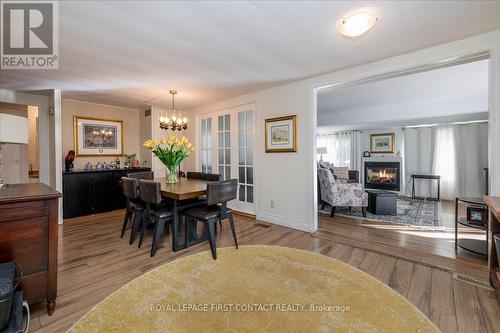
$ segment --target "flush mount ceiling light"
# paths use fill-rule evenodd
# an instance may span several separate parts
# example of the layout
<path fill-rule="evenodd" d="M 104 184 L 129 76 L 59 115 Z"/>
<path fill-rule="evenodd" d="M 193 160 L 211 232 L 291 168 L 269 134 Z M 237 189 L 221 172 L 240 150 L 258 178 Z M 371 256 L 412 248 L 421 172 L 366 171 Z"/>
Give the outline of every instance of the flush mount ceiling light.
<path fill-rule="evenodd" d="M 365 36 L 369 31 L 373 29 L 379 18 L 369 13 L 357 13 L 352 15 L 342 18 L 339 22 L 337 26 L 337 31 L 345 38 L 351 40 L 357 40 Z"/>

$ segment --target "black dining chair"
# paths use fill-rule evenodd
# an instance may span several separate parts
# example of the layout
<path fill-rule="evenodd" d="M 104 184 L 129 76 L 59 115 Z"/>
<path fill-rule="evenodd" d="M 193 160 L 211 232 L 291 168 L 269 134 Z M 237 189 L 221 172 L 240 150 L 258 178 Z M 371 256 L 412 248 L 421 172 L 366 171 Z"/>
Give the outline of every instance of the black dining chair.
<path fill-rule="evenodd" d="M 133 226 L 141 223 L 142 218 L 145 206 L 140 200 L 139 195 L 139 184 L 137 179 L 126 177 L 121 177 L 122 185 L 122 190 L 127 202 L 126 210 L 120 238 L 123 238 L 126 229 L 129 222 L 133 218 L 132 228 L 130 240 L 130 244 L 132 244 L 135 237 L 134 230 Z"/>
<path fill-rule="evenodd" d="M 195 179 L 199 179 L 211 181 L 219 181 L 222 179 L 221 178 L 220 174 L 205 173 L 199 172 L 187 172 L 187 178 Z"/>
<path fill-rule="evenodd" d="M 236 248 L 238 248 L 237 238 L 231 209 L 227 207 L 227 202 L 236 199 L 238 179 L 230 179 L 232 180 L 220 181 L 207 184 L 207 202 L 205 206 L 192 208 L 182 212 L 186 219 L 185 240 L 187 245 L 190 240 L 189 238 L 192 233 L 193 224 L 197 221 L 201 221 L 207 226 L 209 235 L 208 238 L 213 258 L 217 260 L 215 232 L 217 222 L 227 218 L 229 222 Z"/>
<path fill-rule="evenodd" d="M 172 221 L 172 211 L 166 206 L 162 204 L 161 187 L 160 183 L 149 180 L 139 180 L 139 194 L 140 198 L 145 204 L 145 209 L 143 221 L 141 228 L 141 234 L 139 243 L 139 247 L 141 246 L 146 228 L 147 221 L 150 221 L 154 223 L 154 234 L 152 243 L 150 256 L 152 257 L 155 255 L 161 236 L 167 226 L 168 228 Z"/>
<path fill-rule="evenodd" d="M 128 173 L 127 176 L 129 178 L 139 179 L 152 180 L 154 179 L 154 172 L 152 171 L 147 171 L 143 172 L 140 172 Z"/>

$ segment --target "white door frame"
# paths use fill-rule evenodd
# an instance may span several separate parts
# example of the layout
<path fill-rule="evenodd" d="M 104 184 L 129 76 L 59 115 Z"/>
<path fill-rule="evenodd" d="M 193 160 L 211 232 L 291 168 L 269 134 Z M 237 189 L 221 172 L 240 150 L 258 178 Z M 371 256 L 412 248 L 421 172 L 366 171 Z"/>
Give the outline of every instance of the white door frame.
<path fill-rule="evenodd" d="M 313 111 L 310 129 L 312 146 L 310 160 L 312 180 L 311 193 L 313 211 L 312 222 L 313 220 L 312 233 L 318 229 L 317 180 L 316 152 L 317 120 L 317 94 L 321 89 L 335 87 L 343 87 L 355 85 L 408 75 L 440 68 L 453 66 L 461 64 L 485 59 L 489 59 L 489 166 L 490 174 L 496 173 L 500 175 L 500 155 L 498 151 L 494 151 L 495 147 L 494 143 L 500 142 L 500 103 L 498 90 L 500 92 L 500 43 L 496 43 L 496 45 L 485 50 L 470 52 L 452 57 L 443 58 L 439 61 L 429 62 L 416 66 L 411 66 L 401 69 L 393 71 L 388 71 L 375 75 L 369 75 L 365 77 L 349 80 L 334 82 L 330 84 L 319 84 L 310 86 L 310 107 Z M 500 176 L 495 178 L 490 177 L 489 180 L 490 195 L 500 195 Z"/>

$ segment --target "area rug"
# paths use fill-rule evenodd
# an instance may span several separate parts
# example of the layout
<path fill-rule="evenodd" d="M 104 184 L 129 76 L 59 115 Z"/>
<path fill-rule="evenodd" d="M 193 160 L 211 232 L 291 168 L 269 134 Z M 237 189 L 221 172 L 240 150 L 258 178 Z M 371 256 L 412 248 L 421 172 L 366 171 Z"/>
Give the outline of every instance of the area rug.
<path fill-rule="evenodd" d="M 335 212 L 335 216 L 340 216 L 352 218 L 369 220 L 374 221 L 398 225 L 402 225 L 431 230 L 442 230 L 446 229 L 443 225 L 441 217 L 441 206 L 440 202 L 427 200 L 413 199 L 406 197 L 398 197 L 397 202 L 397 215 L 376 215 L 366 211 L 366 217 L 363 217 L 362 212 L 360 208 L 354 208 L 351 210 L 342 207 L 338 207 Z M 324 214 L 330 214 L 330 206 L 320 211 Z"/>
<path fill-rule="evenodd" d="M 214 261 L 208 251 L 191 255 L 163 265 L 135 279 L 109 296 L 91 310 L 71 328 L 72 332 L 278 332 L 439 332 L 432 322 L 407 300 L 382 283 L 356 268 L 331 258 L 305 251 L 277 246 L 242 246 L 237 250 L 231 247 L 218 249 L 218 259 Z"/>

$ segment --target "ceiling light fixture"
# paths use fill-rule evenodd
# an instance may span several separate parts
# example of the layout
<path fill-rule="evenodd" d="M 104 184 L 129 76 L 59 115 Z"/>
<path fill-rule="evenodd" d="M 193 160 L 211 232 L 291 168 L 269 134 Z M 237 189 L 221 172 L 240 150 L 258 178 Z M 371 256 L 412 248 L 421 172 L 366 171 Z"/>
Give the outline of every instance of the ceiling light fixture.
<path fill-rule="evenodd" d="M 352 15 L 342 18 L 339 22 L 337 26 L 337 31 L 345 38 L 351 40 L 357 40 L 361 38 L 373 29 L 378 20 L 378 17 L 367 13 L 357 13 Z"/>
<path fill-rule="evenodd" d="M 177 93 L 177 90 L 170 90 L 169 92 L 172 96 L 172 110 L 171 114 L 167 113 L 165 116 L 162 111 L 159 119 L 160 123 L 160 128 L 166 130 L 170 129 L 174 131 L 177 130 L 181 131 L 182 130 L 186 130 L 188 127 L 187 122 L 188 124 L 188 117 L 182 116 L 180 112 L 175 110 L 175 100 L 174 98 Z"/>

